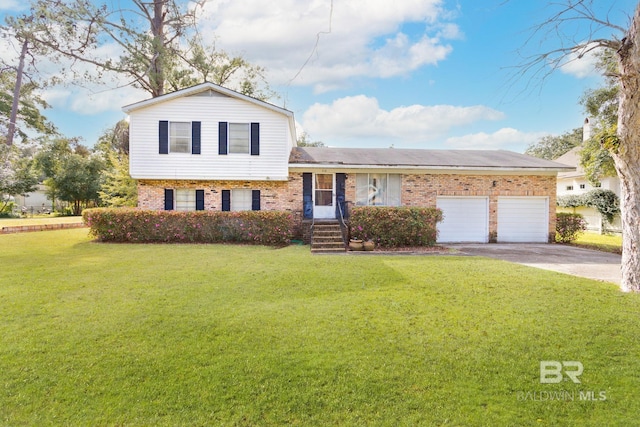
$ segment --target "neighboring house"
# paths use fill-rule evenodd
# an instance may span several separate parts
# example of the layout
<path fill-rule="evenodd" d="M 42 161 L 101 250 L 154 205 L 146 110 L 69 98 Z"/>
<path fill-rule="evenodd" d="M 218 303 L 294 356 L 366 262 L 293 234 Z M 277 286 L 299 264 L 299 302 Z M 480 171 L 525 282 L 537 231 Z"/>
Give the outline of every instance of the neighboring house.
<path fill-rule="evenodd" d="M 46 194 L 46 186 L 43 184 L 38 184 L 33 192 L 28 193 L 21 195 L 15 196 L 15 209 L 17 213 L 21 213 L 21 212 L 30 214 L 41 213 L 47 213 L 51 212 L 52 206 L 52 202 Z"/>
<path fill-rule="evenodd" d="M 559 172 L 557 182 L 557 196 L 578 195 L 582 195 L 595 188 L 599 188 L 611 190 L 620 198 L 621 193 L 621 187 L 619 177 L 606 177 L 602 178 L 599 186 L 593 186 L 587 179 L 584 170 L 580 164 L 580 150 L 583 148 L 579 145 L 554 161 L 567 165 L 573 166 L 576 170 Z M 600 232 L 606 231 L 617 232 L 621 232 L 621 223 L 619 215 L 616 216 L 612 224 L 606 224 L 605 230 L 603 230 L 603 223 L 601 215 L 596 209 L 589 207 L 577 207 L 574 212 L 582 214 L 587 223 L 587 229 Z M 588 139 L 590 134 L 589 125 L 589 119 L 585 119 L 583 131 L 584 139 Z M 565 208 L 560 211 L 571 212 L 575 210 Z"/>
<path fill-rule="evenodd" d="M 315 220 L 337 219 L 354 205 L 397 206 L 427 206 L 442 208 L 445 219 L 439 226 L 439 242 L 546 242 L 555 235 L 556 175 L 574 168 L 562 164 L 507 151 L 372 149 L 338 148 L 297 148 L 293 114 L 289 111 L 210 83 L 200 85 L 124 107 L 130 118 L 130 173 L 138 182 L 139 208 L 160 210 L 282 210 L 292 212 L 298 223 L 305 226 Z"/>

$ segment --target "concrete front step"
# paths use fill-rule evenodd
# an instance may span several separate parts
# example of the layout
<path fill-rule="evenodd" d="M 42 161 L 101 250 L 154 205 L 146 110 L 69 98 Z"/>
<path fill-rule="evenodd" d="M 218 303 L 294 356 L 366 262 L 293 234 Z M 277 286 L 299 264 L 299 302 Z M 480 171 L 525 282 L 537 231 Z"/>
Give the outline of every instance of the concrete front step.
<path fill-rule="evenodd" d="M 343 253 L 346 251 L 342 235 L 342 231 L 339 224 L 335 223 L 330 223 L 328 224 L 315 224 L 313 230 L 311 250 L 312 253 Z"/>

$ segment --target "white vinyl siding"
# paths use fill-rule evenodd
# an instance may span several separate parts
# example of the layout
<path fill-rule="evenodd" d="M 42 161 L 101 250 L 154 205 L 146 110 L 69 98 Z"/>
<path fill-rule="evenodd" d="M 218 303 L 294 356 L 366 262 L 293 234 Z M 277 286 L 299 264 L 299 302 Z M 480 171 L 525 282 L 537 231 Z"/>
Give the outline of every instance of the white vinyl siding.
<path fill-rule="evenodd" d="M 130 172 L 132 177 L 136 179 L 237 180 L 262 181 L 266 180 L 283 181 L 288 180 L 288 163 L 292 141 L 288 117 L 279 113 L 239 99 L 219 96 L 190 96 L 159 103 L 130 112 Z M 201 156 L 167 156 L 158 153 L 158 141 L 159 137 L 158 124 L 160 120 L 180 122 L 201 121 Z M 219 134 L 219 122 L 238 123 L 260 123 L 260 156 L 238 155 L 218 155 Z"/>
<path fill-rule="evenodd" d="M 549 215 L 548 198 L 544 197 L 499 197 L 498 202 L 497 225 L 497 242 L 539 242 L 543 243 L 548 241 L 548 221 Z"/>
<path fill-rule="evenodd" d="M 363 206 L 401 206 L 401 175 L 397 174 L 375 173 L 367 174 L 356 174 L 356 205 Z"/>
<path fill-rule="evenodd" d="M 438 224 L 438 242 L 467 242 L 488 243 L 488 219 L 489 213 L 487 197 L 438 197 L 436 203 L 437 207 L 443 211 L 443 221 Z"/>
<path fill-rule="evenodd" d="M 191 134 L 192 126 L 191 122 L 169 122 L 169 151 L 172 153 L 191 153 L 191 140 L 192 136 Z"/>
<path fill-rule="evenodd" d="M 235 189 L 231 191 L 231 200 L 230 211 L 243 211 L 252 210 L 252 189 Z"/>
<path fill-rule="evenodd" d="M 196 211 L 196 194 L 195 190 L 187 189 L 175 189 L 175 211 Z"/>
<path fill-rule="evenodd" d="M 228 137 L 229 145 L 229 153 L 250 154 L 250 123 L 229 123 L 229 133 Z"/>

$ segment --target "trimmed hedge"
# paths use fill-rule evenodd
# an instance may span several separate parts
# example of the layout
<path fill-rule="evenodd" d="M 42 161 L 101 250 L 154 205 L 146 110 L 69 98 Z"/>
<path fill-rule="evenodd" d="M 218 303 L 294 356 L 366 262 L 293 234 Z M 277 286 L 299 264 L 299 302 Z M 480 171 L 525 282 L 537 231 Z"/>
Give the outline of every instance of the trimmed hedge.
<path fill-rule="evenodd" d="M 568 213 L 558 212 L 556 215 L 556 241 L 562 243 L 570 243 L 576 240 L 579 234 L 586 230 L 586 222 L 581 214 L 573 213 Z"/>
<path fill-rule="evenodd" d="M 356 238 L 364 240 L 372 240 L 380 247 L 434 246 L 437 239 L 437 223 L 443 220 L 442 211 L 436 208 L 410 207 L 368 207 L 355 207 L 351 210 L 349 220 L 351 238 Z"/>
<path fill-rule="evenodd" d="M 90 233 L 100 241 L 109 242 L 122 242 L 145 243 L 159 242 L 166 243 L 215 243 L 232 242 L 276 246 L 288 244 L 292 236 L 293 218 L 290 213 L 271 211 L 251 211 L 231 212 L 209 211 L 178 212 L 174 211 L 157 211 L 121 208 L 96 208 L 83 211 L 83 220 L 90 228 Z"/>

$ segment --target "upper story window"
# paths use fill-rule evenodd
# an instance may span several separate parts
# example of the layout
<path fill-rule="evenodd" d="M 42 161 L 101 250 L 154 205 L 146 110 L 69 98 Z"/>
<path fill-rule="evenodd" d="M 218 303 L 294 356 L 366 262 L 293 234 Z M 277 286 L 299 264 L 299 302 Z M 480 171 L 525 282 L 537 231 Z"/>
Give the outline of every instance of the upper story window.
<path fill-rule="evenodd" d="M 169 122 L 169 144 L 170 152 L 175 153 L 189 153 L 191 150 L 191 129 L 192 125 L 191 122 Z"/>
<path fill-rule="evenodd" d="M 250 127 L 249 123 L 229 123 L 229 153 L 233 153 L 250 154 Z"/>
<path fill-rule="evenodd" d="M 579 187 L 580 189 L 584 189 L 586 188 L 586 184 L 580 184 Z"/>
<path fill-rule="evenodd" d="M 568 191 L 572 191 L 573 189 L 573 185 L 568 185 L 567 187 L 566 185 L 566 190 Z"/>
<path fill-rule="evenodd" d="M 249 154 L 253 156 L 260 155 L 260 123 L 238 123 L 218 122 L 218 155 L 237 154 Z"/>
<path fill-rule="evenodd" d="M 201 154 L 201 122 L 197 121 L 189 122 L 167 121 L 162 119 L 159 123 L 158 134 L 159 154 L 182 153 Z"/>
<path fill-rule="evenodd" d="M 601 185 L 603 185 L 599 182 L 595 184 L 594 187 L 597 188 L 601 188 Z"/>

